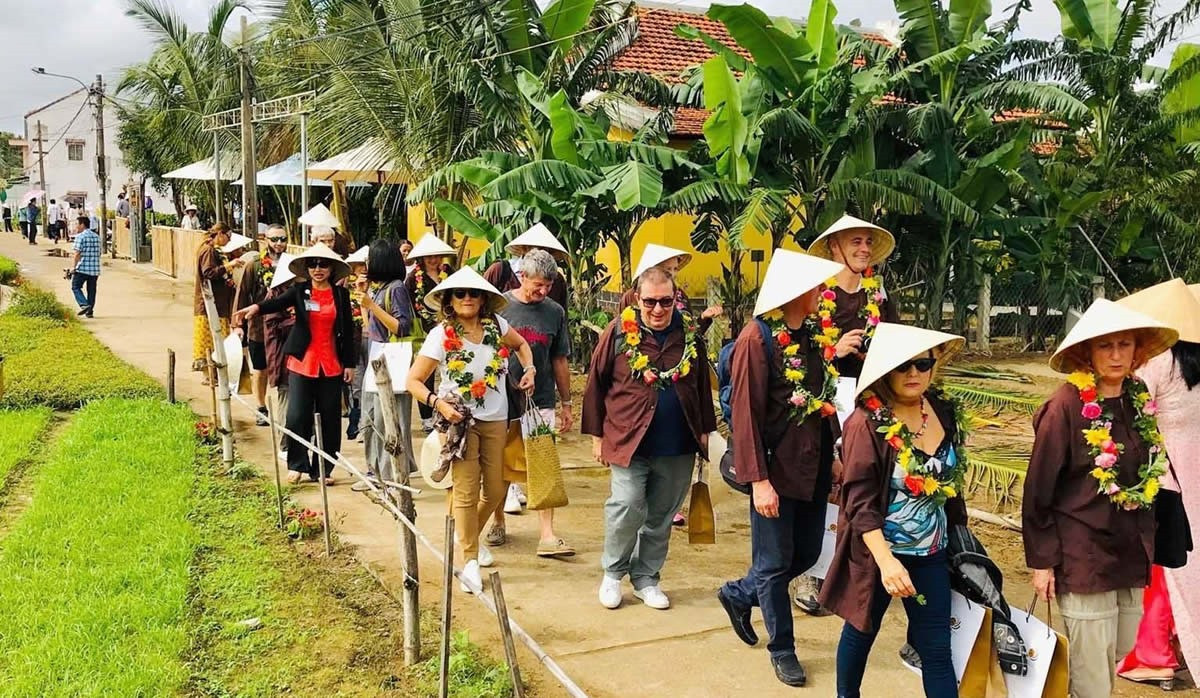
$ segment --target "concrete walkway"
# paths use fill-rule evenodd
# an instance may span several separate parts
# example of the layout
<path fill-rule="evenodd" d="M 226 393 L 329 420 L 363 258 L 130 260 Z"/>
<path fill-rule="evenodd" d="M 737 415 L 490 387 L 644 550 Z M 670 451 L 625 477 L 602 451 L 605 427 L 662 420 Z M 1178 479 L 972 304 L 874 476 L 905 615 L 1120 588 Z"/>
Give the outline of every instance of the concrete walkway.
<path fill-rule="evenodd" d="M 747 501 L 717 480 L 711 484 L 717 510 L 718 542 L 715 546 L 691 546 L 683 532 L 675 532 L 662 583 L 674 606 L 667 612 L 651 610 L 633 598 L 626 580 L 624 606 L 612 612 L 601 607 L 596 598 L 603 533 L 602 506 L 609 490 L 606 471 L 587 462 L 588 444 L 576 431 L 563 440 L 564 461 L 578 463 L 566 474 L 571 505 L 558 513 L 557 529 L 580 553 L 569 561 L 541 560 L 534 555 L 538 536 L 537 517 L 532 512 L 508 519 L 509 544 L 494 551 L 512 615 L 592 697 L 835 695 L 835 652 L 842 621 L 834 617 L 808 618 L 797 611 L 797 650 L 809 673 L 809 689 L 788 689 L 775 679 L 764 648 L 747 648 L 735 638 L 714 595 L 722 581 L 743 574 L 749 557 Z M 85 325 L 119 355 L 161 381 L 166 381 L 168 347 L 177 352 L 177 394 L 203 416 L 211 412 L 210 392 L 191 371 L 192 288 L 140 265 L 106 259 L 99 282 L 96 317 Z M 339 540 L 379 574 L 391 590 L 400 588 L 397 524 L 366 496 L 351 492 L 345 474 L 330 492 L 330 506 Z M 876 644 L 862 693 L 867 696 L 920 696 L 920 679 L 900 665 L 895 654 L 903 641 L 905 624 L 899 604 L 894 605 Z M 55 292 L 68 307 L 76 307 L 61 272 L 69 261 L 47 256 L 50 244 L 29 245 L 16 234 L 0 233 L 0 254 L 19 260 L 26 277 Z M 479 603 L 455 591 L 455 628 L 470 628 L 472 638 L 489 646 L 494 656 L 502 657 L 495 620 Z M 234 403 L 238 452 L 270 473 L 272 465 L 268 429 L 255 427 L 250 411 Z M 418 526 L 440 545 L 446 506 L 443 494 L 429 489 L 417 498 Z M 562 695 L 562 690 L 523 649 L 519 663 L 540 696 Z M 432 605 L 440 600 L 440 573 L 431 557 L 422 549 L 422 602 Z M 298 487 L 292 494 L 303 505 L 321 508 L 316 484 Z M 361 443 L 343 448 L 353 462 L 363 463 Z M 755 614 L 760 636 L 766 636 Z"/>

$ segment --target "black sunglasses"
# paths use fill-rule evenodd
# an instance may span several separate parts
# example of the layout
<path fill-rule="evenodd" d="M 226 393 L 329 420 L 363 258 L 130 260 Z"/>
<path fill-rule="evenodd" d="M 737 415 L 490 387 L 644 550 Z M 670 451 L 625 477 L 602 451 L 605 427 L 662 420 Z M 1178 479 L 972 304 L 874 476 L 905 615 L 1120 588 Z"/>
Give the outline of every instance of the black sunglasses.
<path fill-rule="evenodd" d="M 483 295 L 483 291 L 478 289 L 454 289 L 453 294 L 454 298 L 461 300 L 468 297 L 474 299 L 478 299 Z"/>
<path fill-rule="evenodd" d="M 326 269 L 332 267 L 332 261 L 324 259 L 311 259 L 306 261 L 306 269 L 312 269 L 317 268 Z"/>
<path fill-rule="evenodd" d="M 907 373 L 910 368 L 914 367 L 921 373 L 926 373 L 932 370 L 936 363 L 936 359 L 927 357 L 923 358 L 910 360 L 903 363 L 891 370 L 896 373 Z"/>
<path fill-rule="evenodd" d="M 271 242 L 276 243 L 286 241 L 286 237 L 268 237 L 267 240 Z"/>
<path fill-rule="evenodd" d="M 644 308 L 651 310 L 657 305 L 665 309 L 671 307 L 675 301 L 674 297 L 663 297 L 659 298 L 642 298 L 641 302 Z"/>

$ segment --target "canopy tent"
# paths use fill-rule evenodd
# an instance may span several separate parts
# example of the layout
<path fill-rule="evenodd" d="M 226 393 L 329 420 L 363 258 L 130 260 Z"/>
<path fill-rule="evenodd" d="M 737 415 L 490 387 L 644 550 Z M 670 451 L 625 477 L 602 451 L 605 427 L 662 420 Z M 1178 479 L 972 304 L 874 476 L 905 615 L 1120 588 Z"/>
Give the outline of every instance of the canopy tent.
<path fill-rule="evenodd" d="M 212 181 L 216 179 L 213 158 L 209 157 L 164 174 L 163 179 L 183 179 Z M 232 153 L 221 154 L 221 165 L 220 180 L 232 180 L 241 176 L 241 159 L 240 155 Z"/>
<path fill-rule="evenodd" d="M 313 164 L 308 167 L 308 176 L 328 181 L 391 184 L 403 183 L 402 177 L 389 153 L 385 143 L 380 138 L 371 138 L 358 147 Z"/>
<path fill-rule="evenodd" d="M 279 163 L 258 171 L 255 183 L 259 186 L 300 186 L 303 180 L 302 176 L 303 168 L 301 161 L 301 155 L 297 153 Z M 330 181 L 323 179 L 318 179 L 310 176 L 308 182 L 309 186 L 324 187 L 332 187 Z M 243 184 L 243 180 L 239 178 L 231 184 L 239 187 Z"/>

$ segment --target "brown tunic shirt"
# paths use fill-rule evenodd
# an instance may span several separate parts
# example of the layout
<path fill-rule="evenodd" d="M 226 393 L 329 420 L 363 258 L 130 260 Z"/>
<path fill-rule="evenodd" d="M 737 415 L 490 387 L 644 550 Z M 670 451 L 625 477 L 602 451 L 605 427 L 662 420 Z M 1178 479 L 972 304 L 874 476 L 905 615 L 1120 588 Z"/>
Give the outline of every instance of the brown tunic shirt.
<path fill-rule="evenodd" d="M 818 413 L 810 415 L 798 424 L 790 417 L 792 386 L 782 377 L 783 351 L 778 345 L 771 349 L 772 361 L 768 367 L 766 346 L 756 320 L 745 326 L 736 340 L 730 371 L 732 426 L 735 474 L 739 482 L 749 483 L 768 478 L 779 496 L 808 501 L 826 496 L 830 487 L 833 437 L 829 420 Z M 820 394 L 824 370 L 819 346 L 812 342 L 807 327 L 791 332 L 792 341 L 799 343 L 805 359 L 806 385 L 813 394 Z M 823 485 L 818 492 L 818 480 Z"/>
<path fill-rule="evenodd" d="M 484 278 L 502 293 L 520 287 L 520 279 L 507 260 L 499 260 L 488 267 L 483 274 Z M 568 291 L 564 276 L 560 271 L 556 276 L 547 297 L 557 302 L 567 311 Z"/>
<path fill-rule="evenodd" d="M 862 537 L 864 533 L 883 528 L 891 494 L 891 479 L 895 466 L 897 450 L 887 445 L 869 414 L 858 407 L 844 424 L 842 453 L 843 481 L 839 501 L 840 509 L 835 550 L 820 596 L 820 603 L 861 631 L 869 633 L 873 630 L 869 614 L 879 574 L 878 567 Z M 952 406 L 930 395 L 928 401 L 952 443 L 956 438 L 956 427 Z M 966 505 L 959 496 L 946 500 L 947 527 L 967 523 Z"/>
<path fill-rule="evenodd" d="M 284 345 L 295 322 L 294 310 L 290 308 L 276 313 L 263 315 L 264 335 L 264 350 L 266 355 L 268 383 L 273 387 L 281 385 L 286 386 L 288 380 L 287 357 L 284 352 Z M 289 282 L 268 291 L 265 299 L 274 299 L 285 293 L 290 286 Z"/>
<path fill-rule="evenodd" d="M 197 250 L 196 272 L 194 286 L 194 314 L 198 316 L 205 315 L 202 286 L 204 280 L 210 280 L 217 312 L 219 318 L 231 318 L 235 288 L 231 284 L 232 276 L 221 261 L 220 253 L 215 249 L 211 240 L 203 243 Z"/>
<path fill-rule="evenodd" d="M 657 391 L 633 375 L 626 356 L 616 349 L 615 340 L 619 333 L 620 317 L 612 321 L 600 337 L 592 357 L 582 406 L 581 433 L 602 437 L 602 458 L 611 465 L 628 466 L 649 427 L 658 400 Z M 702 333 L 695 336 L 697 356 L 691 371 L 670 388 L 676 391 L 688 425 L 696 442 L 701 443 L 701 437 L 717 429 L 709 371 L 705 367 L 707 354 Z M 681 324 L 660 348 L 651 332 L 643 332 L 641 350 L 649 359 L 652 366 L 665 370 L 676 366 L 683 356 L 685 332 Z"/>
<path fill-rule="evenodd" d="M 854 293 L 850 293 L 840 287 L 834 288 L 836 309 L 833 315 L 833 322 L 843 333 L 854 330 L 863 330 L 868 322 L 861 314 L 862 308 L 868 303 L 867 292 L 861 288 Z M 861 375 L 863 360 L 853 353 L 835 360 L 835 366 L 842 376 L 856 378 Z M 896 306 L 889 298 L 879 304 L 882 322 L 897 323 L 899 319 Z"/>
<path fill-rule="evenodd" d="M 236 292 L 233 307 L 240 310 L 254 304 L 260 303 L 266 298 L 269 288 L 262 280 L 263 266 L 261 257 L 246 267 Z M 260 343 L 264 342 L 264 327 L 262 315 L 258 315 L 247 323 L 246 332 L 248 340 Z M 272 265 L 277 265 L 278 258 L 267 253 Z"/>
<path fill-rule="evenodd" d="M 413 306 L 415 316 L 419 321 L 422 329 L 426 335 L 438 324 L 437 313 L 424 304 L 426 295 L 432 291 L 437 285 L 437 280 L 430 277 L 422 272 L 420 286 L 418 288 L 418 279 L 416 273 L 410 273 L 406 276 L 404 284 Z"/>
<path fill-rule="evenodd" d="M 1082 433 L 1091 423 L 1081 415 L 1082 403 L 1075 387 L 1067 383 L 1058 389 L 1034 416 L 1035 441 L 1025 481 L 1022 517 L 1022 528 L 1027 565 L 1034 569 L 1054 569 L 1058 592 L 1095 593 L 1127 588 L 1139 588 L 1148 585 L 1156 522 L 1153 510 L 1126 511 L 1097 492 L 1098 484 L 1089 472 L 1095 467 Z M 1125 446 L 1117 464 L 1118 482 L 1128 485 L 1139 481 L 1138 470 L 1149 461 L 1148 447 L 1131 425 L 1137 413 L 1126 398 L 1105 399 L 1101 405 L 1114 416 L 1111 432 L 1114 441 Z"/>

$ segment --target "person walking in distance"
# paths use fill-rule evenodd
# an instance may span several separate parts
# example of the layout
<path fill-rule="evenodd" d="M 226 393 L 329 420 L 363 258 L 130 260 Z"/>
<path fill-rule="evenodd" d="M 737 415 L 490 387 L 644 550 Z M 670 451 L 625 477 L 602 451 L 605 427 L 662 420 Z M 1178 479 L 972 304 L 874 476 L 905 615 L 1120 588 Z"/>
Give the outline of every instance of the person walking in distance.
<path fill-rule="evenodd" d="M 287 231 L 282 225 L 273 224 L 266 231 L 267 249 L 261 256 L 250 263 L 243 273 L 234 300 L 234 309 L 240 310 L 250 305 L 263 302 L 279 269 L 279 261 L 287 246 Z M 256 425 L 268 426 L 268 411 L 266 406 L 267 370 L 264 318 L 260 315 L 234 330 L 241 332 L 246 340 L 250 364 L 253 390 L 257 402 Z M 193 216 L 196 207 L 190 206 Z"/>
<path fill-rule="evenodd" d="M 611 494 L 605 505 L 605 543 L 601 561 L 603 575 L 598 594 L 601 605 L 612 610 L 621 606 L 621 580 L 629 574 L 636 597 L 653 609 L 666 610 L 671 602 L 660 586 L 660 574 L 667 558 L 672 518 L 688 492 L 697 453 L 707 453 L 708 435 L 716 429 L 710 373 L 704 363 L 708 354 L 695 320 L 675 308 L 675 283 L 667 272 L 656 268 L 645 271 L 637 280 L 637 310 L 628 307 L 602 332 L 592 357 L 584 399 L 581 431 L 592 436 L 594 458 L 609 466 Z"/>
<path fill-rule="evenodd" d="M 130 205 L 124 192 L 118 194 L 118 199 L 116 207 L 116 215 L 125 218 L 130 218 Z"/>
<path fill-rule="evenodd" d="M 72 292 L 80 308 L 78 315 L 93 318 L 100 267 L 101 248 L 99 237 L 89 226 L 89 218 L 79 216 L 75 221 L 75 238 L 73 246 L 74 253 L 72 271 Z"/>
<path fill-rule="evenodd" d="M 40 220 L 40 209 L 37 204 L 35 199 L 31 199 L 26 206 L 26 217 L 28 221 L 27 236 L 30 245 L 35 245 L 38 229 L 38 224 Z"/>
<path fill-rule="evenodd" d="M 12 223 L 12 211 L 10 206 L 6 203 L 2 207 L 2 214 L 4 230 L 7 232 L 12 232 L 14 231 Z"/>

